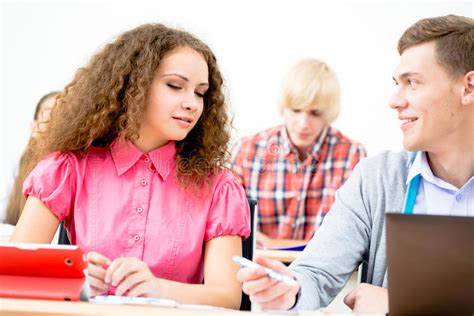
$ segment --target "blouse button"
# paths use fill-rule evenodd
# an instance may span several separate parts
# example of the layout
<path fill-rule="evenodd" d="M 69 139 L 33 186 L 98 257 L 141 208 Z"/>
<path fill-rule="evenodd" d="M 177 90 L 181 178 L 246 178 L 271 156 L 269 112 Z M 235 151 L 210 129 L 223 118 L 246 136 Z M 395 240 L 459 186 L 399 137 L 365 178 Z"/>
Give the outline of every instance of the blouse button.
<path fill-rule="evenodd" d="M 150 162 L 150 158 L 148 157 L 147 157 L 143 160 L 147 163 Z"/>
<path fill-rule="evenodd" d="M 464 198 L 462 194 L 458 194 L 457 196 L 456 194 L 456 201 L 458 202 L 462 202 Z"/>
<path fill-rule="evenodd" d="M 136 210 L 138 213 L 142 213 L 143 212 L 143 208 L 139 207 L 138 206 Z"/>
<path fill-rule="evenodd" d="M 144 179 L 141 180 L 141 185 L 144 186 L 148 185 L 147 184 L 147 181 Z"/>
<path fill-rule="evenodd" d="M 135 241 L 139 241 L 140 240 L 140 236 L 136 235 L 135 234 L 133 238 Z"/>

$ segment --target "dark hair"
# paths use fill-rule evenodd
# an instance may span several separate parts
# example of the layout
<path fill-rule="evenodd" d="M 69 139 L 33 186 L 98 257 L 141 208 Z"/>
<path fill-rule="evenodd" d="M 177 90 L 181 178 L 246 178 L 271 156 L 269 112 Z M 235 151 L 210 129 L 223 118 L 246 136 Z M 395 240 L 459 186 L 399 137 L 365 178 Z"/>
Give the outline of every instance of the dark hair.
<path fill-rule="evenodd" d="M 72 82 L 68 84 L 58 99 L 56 108 L 52 111 L 48 132 L 39 137 L 36 153 L 38 161 L 47 154 L 55 151 L 66 152 L 72 151 L 79 155 L 85 155 L 90 146 L 108 146 L 117 136 L 122 136 L 129 140 L 133 140 L 139 137 L 138 133 L 146 103 L 147 94 L 161 60 L 169 52 L 180 47 L 190 47 L 202 55 L 207 64 L 209 72 L 209 88 L 204 97 L 204 108 L 200 119 L 184 140 L 177 142 L 177 179 L 185 186 L 190 183 L 203 184 L 209 176 L 226 166 L 229 156 L 227 148 L 230 137 L 230 125 L 223 90 L 223 79 L 219 70 L 215 56 L 207 45 L 189 33 L 167 27 L 161 24 L 145 24 L 122 34 L 113 42 L 107 45 L 91 59 L 88 65 L 78 70 Z"/>
<path fill-rule="evenodd" d="M 474 69 L 474 19 L 467 17 L 451 15 L 437 17 L 427 18 L 418 21 L 408 28 L 399 39 L 398 44 L 398 52 L 401 54 L 409 47 L 425 42 L 432 41 L 436 41 L 435 52 L 436 58 L 439 64 L 445 68 L 451 76 L 456 77 L 461 76 Z"/>

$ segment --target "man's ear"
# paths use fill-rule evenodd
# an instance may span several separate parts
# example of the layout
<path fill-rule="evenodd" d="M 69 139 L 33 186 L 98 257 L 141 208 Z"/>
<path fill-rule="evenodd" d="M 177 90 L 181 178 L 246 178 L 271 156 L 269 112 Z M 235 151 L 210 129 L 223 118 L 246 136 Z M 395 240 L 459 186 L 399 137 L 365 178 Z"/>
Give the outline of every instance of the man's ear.
<path fill-rule="evenodd" d="M 463 81 L 462 102 L 463 105 L 474 104 L 474 70 L 470 71 L 464 76 Z"/>

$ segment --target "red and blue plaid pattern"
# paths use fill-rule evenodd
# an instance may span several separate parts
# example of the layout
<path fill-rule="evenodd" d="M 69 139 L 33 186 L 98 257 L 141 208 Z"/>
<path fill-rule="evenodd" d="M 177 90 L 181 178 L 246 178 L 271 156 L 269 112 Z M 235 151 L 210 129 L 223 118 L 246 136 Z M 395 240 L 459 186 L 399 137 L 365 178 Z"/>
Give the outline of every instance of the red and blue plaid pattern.
<path fill-rule="evenodd" d="M 237 178 L 244 187 L 249 198 L 257 200 L 258 218 L 258 229 L 265 234 L 272 238 L 285 239 L 302 239 L 309 240 L 320 225 L 331 206 L 334 200 L 336 190 L 345 182 L 358 162 L 367 155 L 362 145 L 349 139 L 332 126 L 323 130 L 305 161 L 300 161 L 295 147 L 291 144 L 284 126 L 278 126 L 261 132 L 253 136 L 243 138 L 234 146 L 232 154 L 232 169 Z"/>

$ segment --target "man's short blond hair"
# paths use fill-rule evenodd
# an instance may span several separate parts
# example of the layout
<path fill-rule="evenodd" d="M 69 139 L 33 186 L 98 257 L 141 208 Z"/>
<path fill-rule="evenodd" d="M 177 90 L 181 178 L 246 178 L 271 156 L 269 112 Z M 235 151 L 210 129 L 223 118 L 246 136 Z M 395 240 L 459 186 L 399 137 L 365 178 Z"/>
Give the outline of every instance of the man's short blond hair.
<path fill-rule="evenodd" d="M 279 107 L 281 114 L 285 108 L 293 110 L 297 109 L 304 110 L 319 110 L 328 124 L 331 124 L 338 116 L 340 109 L 340 86 L 336 75 L 332 69 L 325 63 L 316 59 L 304 59 L 294 66 L 288 73 L 284 79 Z"/>

